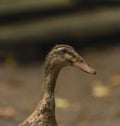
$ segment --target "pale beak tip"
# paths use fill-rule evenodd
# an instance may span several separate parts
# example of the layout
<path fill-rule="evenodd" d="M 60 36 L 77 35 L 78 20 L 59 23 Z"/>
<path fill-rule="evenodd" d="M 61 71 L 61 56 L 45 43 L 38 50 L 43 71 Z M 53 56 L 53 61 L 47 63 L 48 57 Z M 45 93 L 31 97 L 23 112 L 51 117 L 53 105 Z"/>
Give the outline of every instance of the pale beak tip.
<path fill-rule="evenodd" d="M 96 75 L 96 73 L 95 69 L 94 69 L 91 67 L 90 66 L 87 72 L 92 74 Z"/>
<path fill-rule="evenodd" d="M 96 73 L 95 69 L 91 67 L 84 62 L 84 63 L 79 62 L 75 62 L 74 65 L 74 66 L 79 68 L 84 71 L 90 74 L 92 74 L 96 75 Z"/>

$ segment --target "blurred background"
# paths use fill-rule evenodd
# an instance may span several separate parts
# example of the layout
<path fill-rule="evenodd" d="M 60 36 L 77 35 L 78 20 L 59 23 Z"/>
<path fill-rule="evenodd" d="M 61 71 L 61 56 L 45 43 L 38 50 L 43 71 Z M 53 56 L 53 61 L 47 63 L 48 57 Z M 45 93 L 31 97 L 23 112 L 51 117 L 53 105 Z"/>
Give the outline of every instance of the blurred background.
<path fill-rule="evenodd" d="M 95 68 L 97 72 L 97 76 L 92 76 L 72 67 L 67 67 L 62 70 L 58 78 L 56 90 L 56 117 L 60 126 L 120 126 L 120 99 L 119 101 L 120 94 L 120 5 L 120 0 L 28 0 L 21 0 L 17 1 L 13 0 L 0 0 L 0 100 L 0 126 L 15 126 L 33 112 L 38 103 L 41 98 L 43 92 L 44 68 L 44 60 L 46 55 L 53 46 L 57 44 L 68 44 L 75 48 L 86 61 Z"/>

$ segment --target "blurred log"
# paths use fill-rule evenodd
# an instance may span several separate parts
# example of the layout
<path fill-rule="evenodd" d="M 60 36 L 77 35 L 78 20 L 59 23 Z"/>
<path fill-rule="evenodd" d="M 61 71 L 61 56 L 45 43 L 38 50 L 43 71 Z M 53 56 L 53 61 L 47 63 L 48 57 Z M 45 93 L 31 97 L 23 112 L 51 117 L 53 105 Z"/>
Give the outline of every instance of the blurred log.
<path fill-rule="evenodd" d="M 39 20 L 28 22 L 13 24 L 12 25 L 0 26 L 0 42 L 20 42 L 24 41 L 28 42 L 30 41 L 34 41 L 34 39 L 43 40 L 50 40 L 51 38 L 56 39 L 54 38 L 67 37 L 79 37 L 79 38 L 83 37 L 99 35 L 108 34 L 117 31 L 119 32 L 120 30 L 120 8 L 111 8 L 109 9 L 105 9 L 90 11 L 82 14 L 80 13 L 68 15 L 53 17 L 55 18 L 50 18 L 43 20 Z"/>
<path fill-rule="evenodd" d="M 2 15 L 6 15 L 20 13 L 25 13 L 30 11 L 39 10 L 46 10 L 46 9 L 48 10 L 53 8 L 66 7 L 66 8 L 72 6 L 72 7 L 76 5 L 80 7 L 85 6 L 89 7 L 92 6 L 109 5 L 120 5 L 120 1 L 118 0 L 96 0 L 98 1 L 94 0 L 28 0 L 30 1 L 26 0 L 16 0 L 18 1 L 11 0 L 7 1 L 9 0 L 0 0 L 0 16 Z"/>
<path fill-rule="evenodd" d="M 2 0 L 1 2 L 0 0 L 0 15 L 12 14 L 19 13 L 26 13 L 24 12 L 34 10 L 41 9 L 41 10 L 44 9 L 44 10 L 47 9 L 61 7 L 69 7 L 67 6 L 72 5 L 71 0 L 29 0 L 31 1 L 26 0 L 12 1 L 8 0 L 10 1 L 6 0 Z"/>

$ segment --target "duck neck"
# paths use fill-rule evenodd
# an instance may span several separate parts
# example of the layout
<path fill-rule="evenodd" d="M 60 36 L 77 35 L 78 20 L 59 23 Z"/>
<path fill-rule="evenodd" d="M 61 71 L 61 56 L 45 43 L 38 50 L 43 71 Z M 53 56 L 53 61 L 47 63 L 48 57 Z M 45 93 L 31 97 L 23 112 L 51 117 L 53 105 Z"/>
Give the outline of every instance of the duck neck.
<path fill-rule="evenodd" d="M 55 67 L 56 66 L 53 67 L 49 66 L 49 68 L 45 69 L 45 93 L 47 97 L 54 97 L 54 95 L 56 83 L 57 78 L 61 68 Z"/>

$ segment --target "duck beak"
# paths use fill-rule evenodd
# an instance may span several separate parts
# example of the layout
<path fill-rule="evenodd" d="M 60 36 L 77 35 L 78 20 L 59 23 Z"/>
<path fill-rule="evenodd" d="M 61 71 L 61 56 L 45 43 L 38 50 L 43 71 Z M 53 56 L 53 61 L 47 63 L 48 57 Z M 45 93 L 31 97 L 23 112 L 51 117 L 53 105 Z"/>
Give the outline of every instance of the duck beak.
<path fill-rule="evenodd" d="M 92 74 L 96 74 L 95 68 L 94 70 L 92 67 L 91 67 L 85 62 L 83 62 L 77 61 L 73 63 L 73 66 L 77 67 L 86 72 Z"/>

